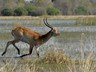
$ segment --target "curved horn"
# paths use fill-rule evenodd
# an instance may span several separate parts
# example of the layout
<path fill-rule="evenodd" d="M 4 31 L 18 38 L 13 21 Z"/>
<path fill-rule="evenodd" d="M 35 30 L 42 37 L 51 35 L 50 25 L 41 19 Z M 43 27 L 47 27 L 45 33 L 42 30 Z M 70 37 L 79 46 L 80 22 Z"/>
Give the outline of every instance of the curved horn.
<path fill-rule="evenodd" d="M 53 29 L 53 28 L 49 23 L 48 25 L 47 19 L 48 18 L 44 19 L 43 20 L 45 25 L 50 28 Z"/>

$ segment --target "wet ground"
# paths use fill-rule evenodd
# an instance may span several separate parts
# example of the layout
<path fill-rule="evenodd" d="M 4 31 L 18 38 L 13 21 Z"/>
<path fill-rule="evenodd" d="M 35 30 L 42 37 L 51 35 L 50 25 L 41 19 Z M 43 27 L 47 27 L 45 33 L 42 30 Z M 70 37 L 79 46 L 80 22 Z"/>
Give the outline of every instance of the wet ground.
<path fill-rule="evenodd" d="M 74 20 L 65 20 L 61 19 L 63 20 L 48 20 L 49 24 L 50 24 L 54 27 L 56 27 L 60 30 L 61 34 L 59 37 L 53 37 L 46 43 L 39 48 L 40 54 L 42 57 L 46 52 L 46 51 L 52 48 L 57 49 L 61 49 L 69 56 L 75 58 L 79 58 L 79 56 L 81 52 L 81 50 L 84 51 L 85 55 L 85 56 L 89 53 L 93 51 L 94 51 L 94 54 L 96 54 L 96 26 L 72 26 L 77 22 Z M 22 26 L 30 28 L 33 30 L 34 30 L 42 34 L 43 34 L 49 31 L 50 29 L 45 26 L 44 25 L 42 21 L 40 20 L 41 21 L 33 20 L 0 20 L 0 54 L 4 51 L 6 44 L 8 41 L 13 39 L 13 38 L 10 32 L 11 32 L 11 31 L 14 27 L 19 25 Z M 6 57 L 12 57 L 16 56 L 17 52 L 13 46 L 11 44 L 5 56 Z M 28 48 L 29 48 L 28 44 L 20 42 L 20 43 L 17 44 L 17 45 L 20 49 L 21 50 L 21 54 L 27 53 L 28 52 Z M 31 56 L 35 57 L 36 55 L 35 50 L 34 50 L 32 55 Z"/>

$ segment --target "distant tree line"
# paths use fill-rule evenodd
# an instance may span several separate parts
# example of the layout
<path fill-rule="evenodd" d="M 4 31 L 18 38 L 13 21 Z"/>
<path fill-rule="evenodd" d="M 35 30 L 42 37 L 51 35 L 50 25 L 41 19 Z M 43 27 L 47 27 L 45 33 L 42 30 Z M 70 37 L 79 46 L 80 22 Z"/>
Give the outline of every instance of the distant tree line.
<path fill-rule="evenodd" d="M 27 16 L 25 15 L 32 16 L 36 16 L 47 15 L 45 14 L 50 15 L 59 15 L 60 14 L 60 10 L 54 7 L 48 7 L 45 9 L 44 9 L 40 7 L 33 6 L 29 6 L 27 7 L 23 8 L 25 7 L 20 7 L 13 9 L 9 8 L 5 8 L 1 10 L 1 15 L 4 16 Z"/>
<path fill-rule="evenodd" d="M 0 3 L 0 15 L 5 16 L 23 16 L 27 15 L 30 16 L 34 16 L 49 15 L 88 15 L 93 14 L 91 15 L 96 15 L 96 3 L 94 2 L 92 1 L 94 0 L 77 0 L 79 1 L 75 0 L 33 0 L 29 2 L 30 1 L 20 0 L 1 0 Z"/>

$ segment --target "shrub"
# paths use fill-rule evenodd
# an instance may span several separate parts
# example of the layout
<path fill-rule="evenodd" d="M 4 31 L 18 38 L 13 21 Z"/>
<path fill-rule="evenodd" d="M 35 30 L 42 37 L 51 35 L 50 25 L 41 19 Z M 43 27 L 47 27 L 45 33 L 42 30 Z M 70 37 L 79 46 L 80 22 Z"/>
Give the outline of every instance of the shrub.
<path fill-rule="evenodd" d="M 87 13 L 87 9 L 85 7 L 81 6 L 77 7 L 75 10 L 75 14 L 80 15 L 86 15 Z"/>
<path fill-rule="evenodd" d="M 36 6 L 27 6 L 26 9 L 28 11 L 28 15 L 32 15 L 33 12 L 36 11 L 37 7 L 36 9 Z"/>
<path fill-rule="evenodd" d="M 69 63 L 71 60 L 69 56 L 68 58 L 67 54 L 66 56 L 62 50 L 56 50 L 52 49 L 52 51 L 50 48 L 50 50 L 46 52 L 44 59 L 43 57 L 43 62 L 48 63 Z"/>
<path fill-rule="evenodd" d="M 14 10 L 14 15 L 17 16 L 27 15 L 28 13 L 26 9 L 21 7 L 17 8 Z"/>
<path fill-rule="evenodd" d="M 60 10 L 56 8 L 52 7 L 48 7 L 47 10 L 47 14 L 50 15 L 58 15 L 60 12 Z"/>
<path fill-rule="evenodd" d="M 43 8 L 39 7 L 33 12 L 33 16 L 41 16 L 45 14 L 46 14 L 46 10 Z"/>
<path fill-rule="evenodd" d="M 28 15 L 35 16 L 40 16 L 45 14 L 46 12 L 44 8 L 34 6 L 32 7 L 28 7 L 26 8 L 28 12 Z"/>
<path fill-rule="evenodd" d="M 1 15 L 6 16 L 12 16 L 13 14 L 13 10 L 9 8 L 5 8 L 1 11 Z"/>

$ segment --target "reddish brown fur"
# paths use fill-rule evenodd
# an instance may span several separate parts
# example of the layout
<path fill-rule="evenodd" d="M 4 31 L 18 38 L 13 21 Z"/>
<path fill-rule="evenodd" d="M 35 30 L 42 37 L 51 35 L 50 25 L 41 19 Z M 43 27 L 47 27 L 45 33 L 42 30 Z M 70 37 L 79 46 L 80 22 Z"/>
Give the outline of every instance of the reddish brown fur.
<path fill-rule="evenodd" d="M 33 39 L 38 39 L 41 35 L 38 33 L 28 28 L 22 27 L 17 27 L 12 31 L 15 32 L 19 32 L 23 34 L 24 35 L 28 35 L 30 37 L 35 38 Z"/>

